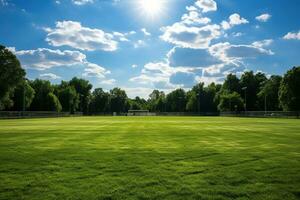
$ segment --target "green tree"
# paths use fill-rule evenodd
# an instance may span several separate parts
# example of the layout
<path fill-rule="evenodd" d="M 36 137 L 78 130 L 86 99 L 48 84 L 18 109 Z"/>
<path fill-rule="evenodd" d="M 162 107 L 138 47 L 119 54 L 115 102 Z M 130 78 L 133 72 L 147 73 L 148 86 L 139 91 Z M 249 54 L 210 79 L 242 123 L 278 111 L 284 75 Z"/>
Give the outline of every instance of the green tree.
<path fill-rule="evenodd" d="M 234 93 L 222 93 L 220 96 L 220 102 L 218 106 L 218 109 L 221 111 L 239 111 L 243 110 L 243 100 L 240 95 L 236 92 L 232 92 Z"/>
<path fill-rule="evenodd" d="M 37 79 L 35 80 L 30 82 L 30 86 L 34 89 L 35 93 L 35 95 L 30 107 L 30 110 L 37 111 L 61 111 L 61 105 L 58 99 L 54 93 L 54 88 L 49 81 Z"/>
<path fill-rule="evenodd" d="M 282 77 L 280 76 L 273 75 L 265 82 L 261 88 L 260 92 L 258 94 L 260 105 L 264 105 L 268 111 L 276 111 L 280 110 L 279 101 L 279 90 Z"/>
<path fill-rule="evenodd" d="M 187 102 L 186 98 L 186 94 L 184 90 L 182 89 L 176 89 L 167 95 L 166 99 L 167 105 L 167 111 L 172 112 L 184 112 L 186 107 L 186 102 Z"/>
<path fill-rule="evenodd" d="M 287 71 L 282 80 L 279 91 L 279 98 L 280 104 L 282 107 L 284 111 L 300 111 L 300 67 L 293 67 L 291 70 Z"/>
<path fill-rule="evenodd" d="M 110 94 L 102 90 L 104 89 L 101 88 L 97 88 L 93 91 L 90 106 L 90 112 L 94 113 L 98 113 L 105 112 L 109 111 L 109 108 Z"/>
<path fill-rule="evenodd" d="M 261 110 L 262 108 L 258 101 L 258 94 L 260 90 L 260 89 L 267 79 L 265 75 L 262 73 L 260 73 L 254 74 L 253 71 L 248 71 L 250 72 L 245 72 L 242 76 L 240 82 L 243 89 L 244 87 L 244 90 L 241 96 L 246 104 L 246 108 L 248 111 Z"/>
<path fill-rule="evenodd" d="M 150 98 L 148 102 L 149 105 L 148 106 L 150 111 L 155 112 L 165 112 L 166 110 L 166 96 L 164 92 L 163 91 L 155 90 L 149 95 Z"/>
<path fill-rule="evenodd" d="M 78 109 L 79 101 L 79 96 L 74 87 L 75 86 L 71 86 L 68 82 L 62 81 L 61 84 L 56 87 L 55 92 L 55 93 L 59 100 L 62 106 L 62 111 L 67 112 L 73 113 Z"/>
<path fill-rule="evenodd" d="M 20 63 L 16 56 L 10 51 L 6 48 L 4 46 L 0 45 L 0 110 L 4 109 L 6 107 L 10 107 L 13 105 L 13 101 L 11 99 L 12 93 L 13 95 L 13 90 L 24 80 L 25 76 L 25 72 L 21 67 Z"/>
<path fill-rule="evenodd" d="M 87 80 L 76 78 L 78 77 L 75 77 L 68 83 L 71 84 L 69 85 L 74 87 L 76 91 L 79 96 L 80 104 L 79 102 L 78 111 L 80 111 L 86 113 L 88 112 L 89 104 L 90 102 L 92 85 Z"/>
<path fill-rule="evenodd" d="M 60 112 L 62 109 L 62 107 L 58 98 L 51 92 L 46 96 L 46 103 L 45 101 L 46 108 L 45 110 L 49 111 L 53 111 Z"/>
<path fill-rule="evenodd" d="M 12 110 L 21 111 L 21 110 L 25 110 L 30 107 L 31 104 L 35 95 L 35 91 L 34 90 L 29 84 L 27 81 L 28 80 L 24 80 L 15 88 L 12 100 L 13 100 L 13 105 Z"/>
<path fill-rule="evenodd" d="M 127 112 L 129 108 L 129 105 L 127 101 L 127 95 L 125 91 L 120 89 L 121 88 L 115 88 L 110 91 L 110 101 L 111 111 L 114 112 L 119 112 L 117 113 L 123 112 Z"/>

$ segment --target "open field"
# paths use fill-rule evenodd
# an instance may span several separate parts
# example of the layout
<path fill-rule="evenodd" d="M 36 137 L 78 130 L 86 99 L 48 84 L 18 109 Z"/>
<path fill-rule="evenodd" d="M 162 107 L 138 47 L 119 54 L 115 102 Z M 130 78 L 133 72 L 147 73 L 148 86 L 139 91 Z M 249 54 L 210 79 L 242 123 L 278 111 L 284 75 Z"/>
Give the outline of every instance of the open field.
<path fill-rule="evenodd" d="M 21 120 L 0 120 L 0 199 L 34 199 L 38 200 L 53 199 L 200 199 L 300 199 L 300 120 L 286 119 L 273 119 L 202 117 L 82 117 L 74 118 L 31 119 Z"/>

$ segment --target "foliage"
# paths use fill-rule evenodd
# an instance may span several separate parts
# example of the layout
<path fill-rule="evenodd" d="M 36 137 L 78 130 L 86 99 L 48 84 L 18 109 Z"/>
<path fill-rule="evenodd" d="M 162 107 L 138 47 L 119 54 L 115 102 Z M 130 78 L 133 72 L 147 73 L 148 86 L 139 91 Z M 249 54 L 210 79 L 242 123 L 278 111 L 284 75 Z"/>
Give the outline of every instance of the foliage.
<path fill-rule="evenodd" d="M 300 111 L 300 67 L 294 67 L 286 73 L 283 78 L 280 86 L 279 95 L 280 104 L 285 111 Z"/>
<path fill-rule="evenodd" d="M 110 91 L 110 101 L 111 111 L 114 112 L 120 113 L 121 112 L 126 112 L 128 110 L 129 106 L 128 102 L 127 101 L 127 95 L 125 91 L 120 89 L 121 88 L 115 88 Z"/>
<path fill-rule="evenodd" d="M 93 113 L 101 113 L 106 112 L 110 110 L 109 105 L 110 107 L 110 94 L 106 92 L 104 92 L 102 88 L 97 88 L 93 91 L 90 106 L 90 111 Z"/>
<path fill-rule="evenodd" d="M 55 94 L 56 94 L 62 106 L 62 111 L 73 113 L 78 109 L 79 101 L 79 96 L 74 87 L 75 86 L 71 86 L 68 82 L 62 81 L 60 85 L 56 86 Z"/>
<path fill-rule="evenodd" d="M 266 109 L 270 111 L 276 111 L 280 110 L 279 101 L 278 95 L 279 93 L 280 84 L 282 79 L 281 76 L 277 76 L 273 75 L 267 80 L 266 81 L 261 88 L 259 93 L 258 94 L 259 100 L 259 104 L 262 105 L 266 104 Z"/>
<path fill-rule="evenodd" d="M 21 67 L 20 63 L 16 56 L 10 51 L 6 48 L 4 46 L 0 45 L 0 110 L 10 107 L 14 104 L 13 103 L 11 99 L 13 92 L 17 85 L 19 85 L 25 77 L 25 72 Z"/>
<path fill-rule="evenodd" d="M 35 95 L 35 91 L 34 90 L 30 85 L 27 80 L 24 80 L 15 88 L 14 93 L 12 99 L 14 103 L 13 106 L 12 110 L 25 110 L 30 107 L 31 104 Z"/>
<path fill-rule="evenodd" d="M 239 111 L 243 110 L 244 104 L 243 105 L 243 100 L 240 95 L 236 92 L 232 92 L 234 93 L 222 93 L 220 97 L 220 102 L 218 106 L 218 109 L 221 111 Z"/>
<path fill-rule="evenodd" d="M 69 85 L 74 87 L 76 91 L 79 96 L 79 105 L 77 110 L 82 112 L 87 113 L 88 111 L 89 104 L 90 102 L 92 85 L 87 80 L 76 78 L 78 77 L 75 77 L 68 83 L 71 84 Z"/>
<path fill-rule="evenodd" d="M 184 90 L 182 89 L 176 89 L 167 95 L 166 99 L 167 111 L 170 112 L 184 112 L 185 110 L 185 106 L 187 101 L 186 96 L 186 94 Z"/>

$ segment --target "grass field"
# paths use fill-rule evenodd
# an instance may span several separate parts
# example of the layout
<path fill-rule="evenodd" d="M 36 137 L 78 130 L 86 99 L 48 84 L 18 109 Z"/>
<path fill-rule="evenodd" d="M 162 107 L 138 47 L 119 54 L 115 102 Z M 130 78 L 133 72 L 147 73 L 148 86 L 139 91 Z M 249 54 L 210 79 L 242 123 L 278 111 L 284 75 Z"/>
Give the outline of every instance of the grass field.
<path fill-rule="evenodd" d="M 286 119 L 272 119 L 204 117 L 83 117 L 76 118 L 31 119 L 21 120 L 0 120 L 0 199 L 34 199 L 38 200 L 53 199 L 164 199 L 279 199 L 300 199 L 300 120 Z"/>

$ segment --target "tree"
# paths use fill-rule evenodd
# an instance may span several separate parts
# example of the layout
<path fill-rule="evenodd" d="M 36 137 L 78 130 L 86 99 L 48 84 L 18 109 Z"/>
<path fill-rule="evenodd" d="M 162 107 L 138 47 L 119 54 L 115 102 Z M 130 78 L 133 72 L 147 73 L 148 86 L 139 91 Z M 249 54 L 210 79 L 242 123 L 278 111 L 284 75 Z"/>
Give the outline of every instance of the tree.
<path fill-rule="evenodd" d="M 228 91 L 230 93 L 236 92 L 240 94 L 241 94 L 241 88 L 240 81 L 236 75 L 234 74 L 228 74 L 222 86 L 222 91 Z"/>
<path fill-rule="evenodd" d="M 240 95 L 236 92 L 232 92 L 234 93 L 222 93 L 220 96 L 220 102 L 218 106 L 218 109 L 221 111 L 239 111 L 243 110 L 243 100 Z"/>
<path fill-rule="evenodd" d="M 24 80 L 26 72 L 22 69 L 19 61 L 13 53 L 6 48 L 4 46 L 0 45 L 0 110 L 4 109 L 6 107 L 11 107 L 13 104 L 11 98 L 13 91 L 16 87 L 16 86 L 20 84 L 22 80 Z"/>
<path fill-rule="evenodd" d="M 184 90 L 182 89 L 177 89 L 167 95 L 166 99 L 167 105 L 167 111 L 172 112 L 184 112 L 185 110 L 187 100 L 186 99 L 186 94 Z"/>
<path fill-rule="evenodd" d="M 245 72 L 242 76 L 240 82 L 243 89 L 244 87 L 244 91 L 242 95 L 241 95 L 246 105 L 246 109 L 249 111 L 259 110 L 262 109 L 261 106 L 258 101 L 258 94 L 263 83 L 267 80 L 266 76 L 262 73 L 260 73 L 254 74 L 253 71 L 248 71 L 250 72 Z"/>
<path fill-rule="evenodd" d="M 120 89 L 121 88 L 115 88 L 110 91 L 110 102 L 111 110 L 112 112 L 116 112 L 120 113 L 121 112 L 125 112 L 129 109 L 129 105 L 127 101 L 127 95 L 125 91 Z"/>
<path fill-rule="evenodd" d="M 92 85 L 87 80 L 76 78 L 78 77 L 75 77 L 68 83 L 71 84 L 69 85 L 74 87 L 79 96 L 80 103 L 79 104 L 78 111 L 80 111 L 86 113 L 88 112 L 88 109 L 90 101 Z"/>
<path fill-rule="evenodd" d="M 62 111 L 67 112 L 73 113 L 78 109 L 79 101 L 79 96 L 76 91 L 74 87 L 74 86 L 69 85 L 69 83 L 64 81 L 62 81 L 60 85 L 56 86 L 55 93 L 59 100 L 62 106 Z"/>
<path fill-rule="evenodd" d="M 97 88 L 93 91 L 90 106 L 90 112 L 94 113 L 98 113 L 105 112 L 109 111 L 109 106 L 110 94 L 106 92 L 104 92 L 102 88 Z"/>
<path fill-rule="evenodd" d="M 276 111 L 280 110 L 279 101 L 279 90 L 282 77 L 280 76 L 273 75 L 265 82 L 261 88 L 260 92 L 258 94 L 259 100 L 259 104 L 262 105 L 266 106 L 266 109 L 269 111 Z"/>
<path fill-rule="evenodd" d="M 280 86 L 279 93 L 279 98 L 280 104 L 282 107 L 284 111 L 300 111 L 300 67 L 294 67 L 286 73 L 283 78 Z"/>
<path fill-rule="evenodd" d="M 150 98 L 148 102 L 149 106 L 149 110 L 155 112 L 161 112 L 166 111 L 166 97 L 164 92 L 163 91 L 155 90 L 149 95 Z"/>
<path fill-rule="evenodd" d="M 12 100 L 13 100 L 13 105 L 12 110 L 18 111 L 25 110 L 30 107 L 31 104 L 35 95 L 35 91 L 34 90 L 29 84 L 27 81 L 28 80 L 24 80 L 15 88 Z"/>
<path fill-rule="evenodd" d="M 54 93 L 53 95 L 54 89 L 54 88 L 49 81 L 37 79 L 35 80 L 30 82 L 30 86 L 34 89 L 35 93 L 35 95 L 30 107 L 30 110 L 37 111 L 61 111 L 61 105 L 58 99 Z"/>

